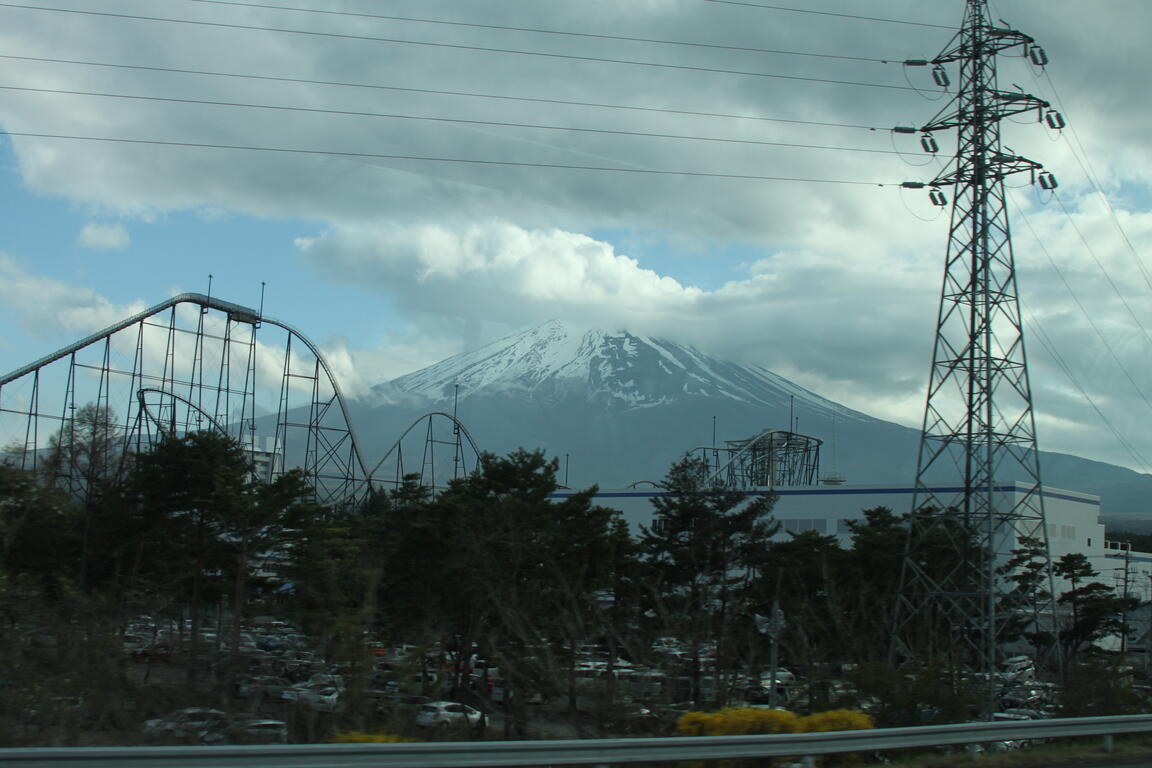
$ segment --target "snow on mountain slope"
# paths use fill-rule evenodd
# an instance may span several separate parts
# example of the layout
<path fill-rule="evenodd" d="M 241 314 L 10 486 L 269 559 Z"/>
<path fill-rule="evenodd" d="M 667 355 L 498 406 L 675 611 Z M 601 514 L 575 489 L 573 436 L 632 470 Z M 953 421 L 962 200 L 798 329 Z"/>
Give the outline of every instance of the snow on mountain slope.
<path fill-rule="evenodd" d="M 724 361 L 671 341 L 619 332 L 583 331 L 554 320 L 375 387 L 375 396 L 352 403 L 363 446 L 375 462 L 412 421 L 431 410 L 451 411 L 456 384 L 460 387 L 459 415 L 482 449 L 500 455 L 521 447 L 545 450 L 550 456 L 563 457 L 564 477 L 574 487 L 622 488 L 635 481 L 659 479 L 684 452 L 701 444 L 751 437 L 766 428 L 789 428 L 823 440 L 822 467 L 847 475 L 848 482 L 904 485 L 914 481 L 919 431 L 853 411 L 806 390 L 763 368 Z M 1055 487 L 1101 494 L 1105 513 L 1116 519 L 1148 521 L 1147 500 L 1152 494 L 1152 477 L 1072 456 L 1042 453 L 1046 482 Z"/>
<path fill-rule="evenodd" d="M 787 406 L 793 397 L 796 405 L 840 419 L 873 420 L 797 386 L 762 367 L 738 365 L 664 339 L 634 335 L 628 332 L 578 331 L 564 322 L 553 320 L 401 377 L 375 389 L 380 398 L 414 398 L 434 402 L 451 399 L 458 384 L 461 399 L 477 394 L 525 397 L 543 403 L 575 398 L 614 408 L 635 409 L 667 404 L 689 397 L 718 398 L 736 403 L 776 407 Z"/>

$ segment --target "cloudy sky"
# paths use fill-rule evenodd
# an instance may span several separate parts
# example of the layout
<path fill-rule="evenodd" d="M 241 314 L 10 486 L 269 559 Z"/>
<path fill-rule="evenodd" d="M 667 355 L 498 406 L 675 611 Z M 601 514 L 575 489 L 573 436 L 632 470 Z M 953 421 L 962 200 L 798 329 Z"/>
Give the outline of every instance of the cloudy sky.
<path fill-rule="evenodd" d="M 8 371 L 180 291 L 207 292 L 255 307 L 266 282 L 265 314 L 295 325 L 333 355 L 351 392 L 548 319 L 664 336 L 737 361 L 756 363 L 850 406 L 912 426 L 921 420 L 947 236 L 947 212 L 899 182 L 931 180 L 943 165 L 892 126 L 922 126 L 948 103 L 926 69 L 902 66 L 904 59 L 933 57 L 949 42 L 962 18 L 962 0 L 747 0 L 243 0 L 51 0 L 0 6 L 0 201 L 0 371 Z M 1152 470 L 1151 281 L 1143 257 L 1152 241 L 1151 143 L 1145 79 L 1152 66 L 1152 5 L 1145 0 L 995 0 L 991 15 L 1035 37 L 1051 60 L 1045 71 L 1014 55 L 1001 61 L 1001 87 L 1033 93 L 1061 109 L 1069 128 L 1053 132 L 1033 117 L 1004 124 L 1004 144 L 1051 169 L 1061 183 L 1055 196 L 1014 177 L 1009 199 L 1042 447 Z M 945 155 L 955 141 L 938 136 Z"/>

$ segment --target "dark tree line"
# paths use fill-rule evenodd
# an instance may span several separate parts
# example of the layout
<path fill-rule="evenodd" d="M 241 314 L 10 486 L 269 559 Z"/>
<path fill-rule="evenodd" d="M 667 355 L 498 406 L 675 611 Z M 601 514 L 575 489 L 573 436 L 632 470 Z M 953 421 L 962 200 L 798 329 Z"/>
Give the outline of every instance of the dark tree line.
<path fill-rule="evenodd" d="M 780 661 L 809 680 L 807 705 L 815 710 L 875 696 L 923 703 L 938 671 L 920 670 L 912 683 L 887 668 L 908 520 L 884 508 L 868 510 L 850 526 L 850 545 L 814 531 L 780 536 L 771 494 L 750 497 L 709 482 L 705 465 L 687 458 L 671 466 L 649 524 L 633 533 L 617 511 L 595 504 L 595 487 L 557 499 L 557 461 L 536 450 L 484 456 L 480 469 L 434 496 L 412 478 L 354 508 L 319 508 L 301 473 L 289 472 L 269 483 L 256 479 L 240 445 L 210 431 L 163 439 L 149 452 L 125 457 L 102 455 L 101 415 L 93 412 L 83 435 L 57 437 L 47 471 L 33 473 L 0 464 L 0 612 L 8 654 L 46 626 L 57 635 L 46 657 L 67 658 L 79 647 L 97 671 L 86 683 L 112 696 L 121 684 L 117 636 L 130 616 L 177 617 L 188 630 L 187 680 L 194 684 L 211 650 L 197 643 L 206 616 L 230 618 L 231 636 L 217 639 L 215 652 L 239 645 L 240 620 L 257 612 L 291 618 L 320 640 L 325 657 L 367 671 L 369 644 L 410 644 L 439 651 L 438 667 L 450 677 L 450 696 L 467 696 L 475 687 L 473 661 L 482 657 L 505 686 L 510 734 L 524 734 L 531 695 L 580 706 L 579 663 L 593 652 L 605 660 L 603 706 L 614 706 L 616 664 L 660 668 L 682 683 L 678 696 L 701 708 L 754 696 L 770 663 L 766 619 L 784 617 L 776 636 Z M 1091 652 L 1095 640 L 1124 631 L 1118 616 L 1131 605 L 1097 580 L 1085 561 L 1065 558 L 1058 567 L 1073 587 L 1058 599 L 1069 615 L 1058 640 L 1067 661 Z M 55 482 L 52 468 L 65 461 L 90 468 L 90 492 L 82 499 Z M 1004 576 L 1015 589 L 1040 589 L 1026 545 Z M 835 682 L 854 669 L 854 700 Z M 950 550 L 943 542 L 929 554 L 945 569 Z M 912 720 L 911 708 L 891 707 L 891 721 Z"/>

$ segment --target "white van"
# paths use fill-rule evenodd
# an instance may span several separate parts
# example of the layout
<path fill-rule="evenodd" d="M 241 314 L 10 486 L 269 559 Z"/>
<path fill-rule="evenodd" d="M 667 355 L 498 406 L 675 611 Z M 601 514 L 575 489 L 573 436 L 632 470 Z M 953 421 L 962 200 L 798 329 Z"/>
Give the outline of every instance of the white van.
<path fill-rule="evenodd" d="M 1001 673 L 1008 681 L 1030 681 L 1036 679 L 1036 672 L 1034 660 L 1027 656 L 1015 656 L 1007 659 L 1001 664 Z"/>

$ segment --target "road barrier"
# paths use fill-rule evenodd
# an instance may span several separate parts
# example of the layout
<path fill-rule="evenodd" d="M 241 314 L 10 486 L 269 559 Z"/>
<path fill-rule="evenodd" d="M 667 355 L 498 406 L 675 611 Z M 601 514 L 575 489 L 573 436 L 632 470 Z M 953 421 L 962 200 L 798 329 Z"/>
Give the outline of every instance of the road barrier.
<path fill-rule="evenodd" d="M 1101 736 L 1108 750 L 1115 734 L 1152 732 L 1152 714 L 999 722 L 986 722 L 803 734 L 570 740 L 507 741 L 187 747 L 81 748 L 0 748 L 0 768 L 67 767 L 74 768 L 224 768 L 346 768 L 350 766 L 375 766 L 379 768 L 483 768 L 523 766 L 553 766 L 604 765 L 791 756 L 802 758 L 835 753 L 883 751 L 951 745 L 976 745 L 1006 741 L 1052 739 L 1080 736 Z"/>

